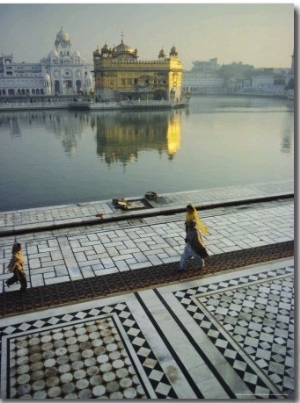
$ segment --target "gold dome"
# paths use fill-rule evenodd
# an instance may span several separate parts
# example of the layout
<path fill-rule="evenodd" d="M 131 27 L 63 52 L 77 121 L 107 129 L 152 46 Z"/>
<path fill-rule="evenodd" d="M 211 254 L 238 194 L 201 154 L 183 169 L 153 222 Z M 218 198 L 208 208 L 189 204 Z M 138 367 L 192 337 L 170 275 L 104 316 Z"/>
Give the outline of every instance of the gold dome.
<path fill-rule="evenodd" d="M 178 52 L 175 46 L 174 45 L 171 49 L 170 54 L 170 56 L 178 56 Z"/>
<path fill-rule="evenodd" d="M 108 53 L 112 50 L 111 49 L 106 43 L 101 50 L 103 54 L 104 53 Z"/>
<path fill-rule="evenodd" d="M 166 55 L 164 49 L 162 48 L 159 53 L 158 58 L 166 58 Z"/>
<path fill-rule="evenodd" d="M 128 55 L 137 56 L 137 49 L 134 49 L 124 43 L 123 39 L 122 37 L 121 43 L 113 48 L 112 51 L 115 57 L 121 55 L 127 54 Z"/>
<path fill-rule="evenodd" d="M 101 56 L 101 53 L 98 46 L 97 47 L 97 48 L 93 53 L 94 56 Z"/>
<path fill-rule="evenodd" d="M 133 53 L 134 51 L 134 50 L 125 44 L 124 45 L 123 39 L 121 43 L 122 44 L 120 44 L 114 48 L 115 51 L 121 53 L 126 52 Z"/>

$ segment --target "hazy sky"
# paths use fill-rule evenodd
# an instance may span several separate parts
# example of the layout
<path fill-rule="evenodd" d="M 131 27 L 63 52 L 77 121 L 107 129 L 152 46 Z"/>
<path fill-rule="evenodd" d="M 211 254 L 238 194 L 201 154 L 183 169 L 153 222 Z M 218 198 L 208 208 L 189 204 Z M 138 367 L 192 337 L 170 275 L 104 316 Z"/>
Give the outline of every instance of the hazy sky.
<path fill-rule="evenodd" d="M 56 36 L 61 27 L 70 35 L 73 51 L 79 50 L 87 61 L 92 61 L 92 53 L 97 47 L 101 48 L 106 43 L 110 46 L 117 46 L 121 41 L 121 35 L 123 31 L 125 44 L 138 49 L 139 60 L 156 60 L 161 47 L 168 55 L 172 46 L 176 46 L 185 69 L 190 69 L 194 60 L 206 60 L 217 57 L 220 65 L 239 61 L 259 67 L 290 67 L 294 44 L 294 3 L 229 3 L 187 3 L 86 3 L 20 3 L 16 4 L 0 2 L 0 54 L 14 54 L 14 62 L 38 62 L 53 49 Z"/>

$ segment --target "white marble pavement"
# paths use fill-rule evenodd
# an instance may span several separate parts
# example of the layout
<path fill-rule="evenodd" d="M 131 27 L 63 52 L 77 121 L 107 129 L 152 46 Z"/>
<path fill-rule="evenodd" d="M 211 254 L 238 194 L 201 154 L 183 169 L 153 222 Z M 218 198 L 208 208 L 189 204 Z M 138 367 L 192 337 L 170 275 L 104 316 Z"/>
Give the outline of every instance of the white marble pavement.
<path fill-rule="evenodd" d="M 0 319 L 1 353 L 1 399 L 87 399 L 91 398 L 112 399 L 201 399 L 226 399 L 281 398 L 294 397 L 294 294 L 293 287 L 294 259 L 290 258 L 201 277 L 196 280 L 141 291 L 43 311 Z M 68 281 L 179 261 L 184 244 L 183 212 L 176 212 L 166 208 L 166 215 L 129 217 L 125 220 L 69 228 L 35 232 L 21 234 L 16 238 L 23 244 L 29 287 Z M 215 254 L 294 240 L 294 205 L 292 197 L 259 203 L 213 208 L 199 212 L 202 219 L 211 228 L 206 243 L 209 253 Z M 4 280 L 10 276 L 5 269 L 15 236 L 9 235 L 0 237 L 0 278 L 3 293 L 19 287 L 4 288 Z M 198 193 L 178 194 L 178 200 L 173 207 L 194 201 Z"/>
<path fill-rule="evenodd" d="M 294 329 L 293 258 L 220 273 L 184 283 L 179 283 L 118 296 L 7 318 L 0 320 L 1 348 L 1 399 L 22 399 L 111 399 L 226 399 L 292 398 L 294 389 Z"/>
<path fill-rule="evenodd" d="M 79 227 L 25 234 L 18 236 L 17 240 L 22 243 L 25 260 L 25 268 L 28 278 L 28 287 L 33 287 L 61 282 L 66 282 L 118 272 L 133 270 L 166 263 L 179 262 L 184 246 L 185 233 L 183 224 L 185 216 L 184 212 L 165 216 L 143 217 L 137 219 L 101 224 L 94 226 L 83 226 Z M 208 251 L 211 255 L 238 250 L 293 240 L 294 236 L 294 209 L 293 198 L 270 202 L 207 210 L 200 213 L 203 220 L 210 229 L 210 233 L 205 240 Z M 19 288 L 18 284 L 12 286 L 8 289 L 5 285 L 5 281 L 11 275 L 6 268 L 11 255 L 11 248 L 15 237 L 0 237 L 0 292 L 9 292 Z"/>

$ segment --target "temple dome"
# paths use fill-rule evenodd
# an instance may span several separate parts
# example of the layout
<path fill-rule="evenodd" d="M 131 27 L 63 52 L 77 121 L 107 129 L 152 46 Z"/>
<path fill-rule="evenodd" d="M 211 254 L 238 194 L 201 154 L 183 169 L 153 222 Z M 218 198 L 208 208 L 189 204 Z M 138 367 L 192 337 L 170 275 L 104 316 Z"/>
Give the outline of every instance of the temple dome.
<path fill-rule="evenodd" d="M 54 49 L 50 51 L 48 55 L 49 58 L 55 57 L 59 57 L 59 55 L 56 49 Z"/>
<path fill-rule="evenodd" d="M 61 44 L 64 43 L 68 44 L 70 46 L 71 44 L 70 39 L 70 35 L 65 31 L 64 31 L 62 27 L 61 30 L 57 33 L 55 42 L 54 44 L 56 48 Z"/>
<path fill-rule="evenodd" d="M 178 52 L 175 46 L 174 45 L 171 49 L 170 54 L 170 56 L 178 56 Z"/>
<path fill-rule="evenodd" d="M 66 41 L 66 42 L 70 41 L 70 35 L 65 31 L 64 30 L 62 27 L 61 30 L 57 33 L 56 38 L 57 41 Z"/>
<path fill-rule="evenodd" d="M 103 53 L 107 53 L 111 51 L 111 49 L 106 43 L 101 50 Z"/>
<path fill-rule="evenodd" d="M 134 49 L 124 43 L 123 39 L 122 39 L 120 44 L 116 46 L 112 49 L 112 51 L 114 55 L 115 56 L 124 54 L 128 54 L 132 55 L 136 57 L 137 53 L 137 49 Z"/>
<path fill-rule="evenodd" d="M 121 52 L 126 52 L 133 53 L 134 51 L 134 50 L 124 43 L 122 39 L 121 45 L 120 43 L 118 46 L 114 47 L 114 49 L 113 50 L 120 53 Z"/>
<path fill-rule="evenodd" d="M 80 51 L 76 50 L 77 51 L 74 51 L 72 55 L 73 57 L 77 57 L 81 58 L 81 54 Z"/>
<path fill-rule="evenodd" d="M 101 56 L 101 52 L 98 46 L 97 48 L 93 53 L 94 56 Z"/>
<path fill-rule="evenodd" d="M 165 58 L 166 56 L 166 55 L 163 48 L 162 48 L 159 53 L 158 58 Z"/>

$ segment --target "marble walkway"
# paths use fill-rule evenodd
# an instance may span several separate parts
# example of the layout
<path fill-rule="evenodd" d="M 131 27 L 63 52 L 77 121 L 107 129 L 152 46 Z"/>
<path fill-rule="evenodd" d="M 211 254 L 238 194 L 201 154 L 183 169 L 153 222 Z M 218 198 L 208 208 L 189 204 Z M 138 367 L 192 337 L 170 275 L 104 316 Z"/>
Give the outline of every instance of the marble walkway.
<path fill-rule="evenodd" d="M 8 318 L 0 321 L 2 340 L 1 365 L 1 399 L 44 399 L 48 398 L 75 399 L 99 398 L 104 399 L 223 399 L 287 398 L 292 396 L 294 389 L 294 345 L 293 258 L 250 267 L 203 278 L 186 283 L 180 283 L 113 297 Z"/>
<path fill-rule="evenodd" d="M 293 398 L 294 392 L 294 259 L 291 257 L 203 276 L 189 281 L 182 281 L 128 293 L 17 315 L 0 318 L 1 350 L 1 399 L 87 399 L 91 398 L 112 399 L 216 399 Z M 68 220 L 72 226 L 79 210 L 69 206 L 44 209 L 44 218 L 33 218 L 33 211 L 0 213 L 2 233 L 0 239 L 0 281 L 2 292 L 15 292 L 19 286 L 5 287 L 4 282 L 9 276 L 5 268 L 15 236 L 23 244 L 30 294 L 30 288 L 69 282 L 108 274 L 145 268 L 171 262 L 178 263 L 184 244 L 184 211 L 179 210 L 191 201 L 198 207 L 201 218 L 210 228 L 210 235 L 204 240 L 211 255 L 294 240 L 294 216 L 293 189 L 290 183 L 278 184 L 212 190 L 161 196 L 160 204 L 140 212 L 115 212 L 109 202 L 101 202 L 82 207 L 81 225 L 77 227 L 65 225 Z M 99 208 L 114 219 L 95 224 L 95 212 L 99 212 Z M 49 218 L 67 211 L 62 228 L 61 222 Z M 48 225 L 44 231 L 37 224 Z M 156 208 L 160 214 L 151 214 Z"/>

